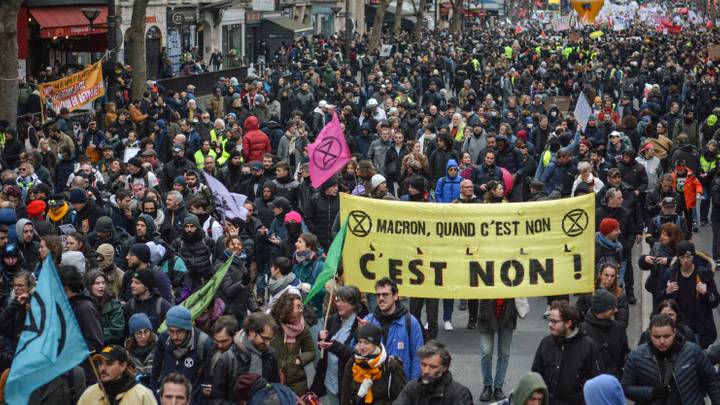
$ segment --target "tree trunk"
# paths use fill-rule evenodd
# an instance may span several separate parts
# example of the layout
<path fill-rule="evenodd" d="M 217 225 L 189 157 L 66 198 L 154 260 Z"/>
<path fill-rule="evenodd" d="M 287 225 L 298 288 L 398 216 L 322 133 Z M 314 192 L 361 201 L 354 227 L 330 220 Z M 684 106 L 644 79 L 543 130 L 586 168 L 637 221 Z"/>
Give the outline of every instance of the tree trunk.
<path fill-rule="evenodd" d="M 0 2 L 0 39 L 0 55 L 4 55 L 0 60 L 0 92 L 4 101 L 0 103 L 0 118 L 8 121 L 11 127 L 16 128 L 18 95 L 18 89 L 19 81 L 14 79 L 18 77 L 17 17 L 22 0 L 4 0 Z"/>
<path fill-rule="evenodd" d="M 397 0 L 396 3 L 395 17 L 394 24 L 394 29 L 393 31 L 395 36 L 399 35 L 401 29 L 402 15 L 402 9 L 404 1 L 405 0 Z"/>
<path fill-rule="evenodd" d="M 451 2 L 453 9 L 453 15 L 451 21 L 450 27 L 450 31 L 454 34 L 459 34 L 462 28 L 463 12 L 463 0 L 452 0 Z"/>
<path fill-rule="evenodd" d="M 131 24 L 127 31 L 128 53 L 128 62 L 132 68 L 132 86 L 131 91 L 133 100 L 140 99 L 147 88 L 146 82 L 147 78 L 145 36 L 145 26 L 146 10 L 149 0 L 135 0 L 133 6 Z"/>
<path fill-rule="evenodd" d="M 389 4 L 390 0 L 380 0 L 377 7 L 372 29 L 371 32 L 369 42 L 369 48 L 370 52 L 374 51 L 380 47 L 380 41 L 381 37 L 384 18 L 385 13 Z"/>
<path fill-rule="evenodd" d="M 416 20 L 414 36 L 416 42 L 420 42 L 421 38 L 422 31 L 425 26 L 424 16 L 424 12 L 426 7 L 427 0 L 420 0 L 420 3 L 416 10 Z"/>

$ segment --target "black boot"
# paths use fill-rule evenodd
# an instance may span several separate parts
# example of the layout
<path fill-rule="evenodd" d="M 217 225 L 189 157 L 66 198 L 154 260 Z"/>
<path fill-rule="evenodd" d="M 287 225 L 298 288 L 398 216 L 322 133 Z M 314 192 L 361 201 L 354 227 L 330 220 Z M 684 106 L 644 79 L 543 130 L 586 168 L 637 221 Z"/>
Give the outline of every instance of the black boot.
<path fill-rule="evenodd" d="M 468 304 L 466 299 L 462 299 L 460 300 L 459 309 L 460 311 L 464 311 L 467 310 Z"/>
<path fill-rule="evenodd" d="M 629 304 L 632 305 L 636 305 L 637 301 L 635 296 L 634 293 L 633 289 L 630 289 L 626 288 L 625 290 L 627 299 Z"/>
<path fill-rule="evenodd" d="M 482 393 L 481 394 L 479 399 L 483 402 L 488 402 L 491 400 L 493 393 L 492 386 L 485 386 Z"/>
<path fill-rule="evenodd" d="M 493 400 L 496 401 L 500 401 L 506 398 L 502 390 L 503 389 L 497 388 L 494 389 Z"/>
<path fill-rule="evenodd" d="M 475 319 L 471 318 L 468 320 L 467 329 L 475 329 L 476 327 L 477 322 Z"/>

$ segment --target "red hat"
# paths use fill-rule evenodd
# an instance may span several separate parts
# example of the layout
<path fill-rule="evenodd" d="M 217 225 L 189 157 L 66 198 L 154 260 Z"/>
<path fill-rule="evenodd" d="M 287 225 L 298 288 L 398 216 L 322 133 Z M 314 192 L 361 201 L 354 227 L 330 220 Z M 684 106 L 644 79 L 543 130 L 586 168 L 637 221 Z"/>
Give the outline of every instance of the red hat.
<path fill-rule="evenodd" d="M 616 219 L 612 218 L 604 218 L 600 223 L 599 227 L 599 231 L 605 236 L 606 236 L 612 232 L 620 227 L 619 223 Z"/>
<path fill-rule="evenodd" d="M 592 143 L 588 140 L 586 139 L 580 142 L 580 143 L 584 145 L 589 149 L 592 149 Z"/>
<path fill-rule="evenodd" d="M 527 131 L 523 130 L 519 130 L 517 134 L 517 137 L 526 141 L 528 137 L 528 135 Z"/>
<path fill-rule="evenodd" d="M 26 207 L 26 212 L 28 216 L 32 218 L 37 217 L 42 217 L 45 212 L 46 207 L 46 203 L 42 200 L 37 199 L 30 202 Z"/>

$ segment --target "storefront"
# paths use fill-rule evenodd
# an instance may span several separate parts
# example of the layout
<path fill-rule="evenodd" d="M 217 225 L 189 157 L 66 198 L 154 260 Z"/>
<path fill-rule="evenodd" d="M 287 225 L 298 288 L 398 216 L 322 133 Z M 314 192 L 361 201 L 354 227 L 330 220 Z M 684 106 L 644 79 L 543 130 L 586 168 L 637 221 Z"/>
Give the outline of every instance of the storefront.
<path fill-rule="evenodd" d="M 265 17 L 260 27 L 260 36 L 265 40 L 268 55 L 273 55 L 282 44 L 288 45 L 305 36 L 313 35 L 313 27 L 308 24 L 304 24 L 286 17 Z"/>
<path fill-rule="evenodd" d="M 222 52 L 225 58 L 224 68 L 230 68 L 242 65 L 243 56 L 245 55 L 245 22 L 246 14 L 244 9 L 233 9 L 232 8 L 224 11 L 220 25 L 222 40 Z"/>
<path fill-rule="evenodd" d="M 201 49 L 195 49 L 198 45 L 197 19 L 198 9 L 194 8 L 168 8 L 167 15 L 167 31 L 166 42 L 168 56 L 172 64 L 173 72 L 177 72 L 181 69 L 182 61 L 182 56 L 184 52 L 193 52 L 198 54 L 194 56 L 201 56 Z"/>

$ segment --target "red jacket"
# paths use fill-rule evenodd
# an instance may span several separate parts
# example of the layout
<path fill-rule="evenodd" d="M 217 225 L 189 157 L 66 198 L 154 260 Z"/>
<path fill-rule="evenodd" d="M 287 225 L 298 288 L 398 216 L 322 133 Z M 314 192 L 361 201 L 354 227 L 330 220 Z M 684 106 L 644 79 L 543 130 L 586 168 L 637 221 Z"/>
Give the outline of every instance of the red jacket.
<path fill-rule="evenodd" d="M 242 140 L 243 149 L 242 154 L 245 162 L 258 161 L 262 161 L 263 155 L 273 150 L 268 136 L 259 129 L 259 124 L 258 119 L 254 116 L 249 116 L 244 123 L 244 127 L 246 132 Z"/>
<path fill-rule="evenodd" d="M 695 176 L 693 171 L 686 167 L 687 173 L 685 183 L 683 189 L 684 198 L 685 202 L 685 208 L 692 209 L 696 207 L 696 199 L 698 193 L 703 193 L 703 189 L 701 184 Z M 677 173 L 678 167 L 672 172 L 673 184 L 673 189 L 677 191 Z"/>

